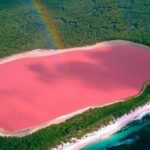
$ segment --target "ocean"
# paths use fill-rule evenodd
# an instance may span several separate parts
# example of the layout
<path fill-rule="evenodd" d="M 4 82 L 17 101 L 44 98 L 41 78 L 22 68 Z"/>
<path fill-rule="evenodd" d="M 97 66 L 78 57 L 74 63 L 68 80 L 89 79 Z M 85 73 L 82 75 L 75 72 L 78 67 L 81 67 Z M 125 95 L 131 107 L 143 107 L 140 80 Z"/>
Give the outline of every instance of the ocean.
<path fill-rule="evenodd" d="M 133 120 L 124 127 L 121 130 L 114 134 L 110 137 L 100 141 L 98 141 L 89 145 L 88 145 L 81 149 L 82 150 L 150 150 L 150 112 L 146 112 L 145 114 L 142 114 L 135 119 Z"/>

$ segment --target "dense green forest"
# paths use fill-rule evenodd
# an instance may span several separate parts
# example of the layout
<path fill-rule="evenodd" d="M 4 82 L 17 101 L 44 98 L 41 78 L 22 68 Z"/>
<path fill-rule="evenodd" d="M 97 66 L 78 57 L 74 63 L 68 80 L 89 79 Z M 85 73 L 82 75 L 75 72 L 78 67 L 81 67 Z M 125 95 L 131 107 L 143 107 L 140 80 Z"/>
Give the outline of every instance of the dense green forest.
<path fill-rule="evenodd" d="M 66 142 L 73 137 L 81 138 L 84 135 L 89 132 L 95 131 L 101 127 L 106 125 L 111 121 L 113 121 L 119 117 L 130 112 L 136 108 L 145 104 L 150 101 L 150 83 L 146 83 L 142 90 L 140 94 L 134 97 L 131 97 L 126 100 L 127 101 L 115 103 L 108 106 L 103 107 L 99 108 L 94 108 L 90 109 L 83 113 L 75 116 L 62 123 L 55 125 L 50 126 L 46 128 L 42 129 L 31 135 L 26 136 L 21 138 L 11 137 L 8 138 L 0 137 L 0 150 L 45 150 L 50 149 L 54 147 L 58 144 L 61 144 L 61 142 Z"/>
<path fill-rule="evenodd" d="M 30 1 L 22 0 L 0 0 L 0 57 L 8 56 L 9 55 L 20 52 L 25 50 L 29 50 L 37 48 L 47 48 L 49 47 L 48 42 L 45 35 L 41 32 L 40 27 L 39 17 L 37 13 L 32 7 L 32 5 Z"/>
<path fill-rule="evenodd" d="M 40 2 L 46 9 L 51 16 L 52 20 L 55 24 L 60 35 L 65 44 L 65 47 L 70 47 L 81 46 L 107 40 L 118 39 L 123 39 L 132 41 L 148 45 L 150 45 L 150 0 L 39 0 Z M 0 57 L 4 57 L 16 53 L 37 48 L 53 48 L 57 49 L 52 40 L 48 36 L 46 26 L 39 14 L 34 5 L 33 0 L 0 0 Z"/>

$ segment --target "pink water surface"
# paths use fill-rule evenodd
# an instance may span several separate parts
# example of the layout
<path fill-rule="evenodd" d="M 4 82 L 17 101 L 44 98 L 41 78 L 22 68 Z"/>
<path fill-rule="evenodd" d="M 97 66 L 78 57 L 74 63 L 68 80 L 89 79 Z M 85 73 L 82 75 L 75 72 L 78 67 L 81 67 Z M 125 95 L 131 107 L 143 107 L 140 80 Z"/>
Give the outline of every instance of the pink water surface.
<path fill-rule="evenodd" d="M 14 61 L 0 65 L 0 128 L 12 131 L 19 130 L 24 128 L 31 127 L 58 117 L 92 105 L 98 105 L 108 103 L 137 94 L 145 81 L 150 79 L 150 52 L 148 48 L 139 47 L 134 45 L 127 45 L 125 46 L 110 46 L 101 48 L 97 48 L 86 51 L 74 51 L 60 54 L 37 58 L 27 58 Z"/>

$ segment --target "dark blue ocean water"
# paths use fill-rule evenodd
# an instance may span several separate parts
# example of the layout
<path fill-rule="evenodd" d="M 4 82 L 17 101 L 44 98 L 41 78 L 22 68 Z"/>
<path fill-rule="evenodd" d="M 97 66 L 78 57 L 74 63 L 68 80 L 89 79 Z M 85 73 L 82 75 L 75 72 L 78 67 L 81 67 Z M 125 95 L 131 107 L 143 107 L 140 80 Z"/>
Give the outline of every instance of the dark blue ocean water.
<path fill-rule="evenodd" d="M 150 150 L 150 114 L 148 113 L 141 118 L 137 118 L 139 119 L 134 120 L 127 125 L 119 131 L 110 137 L 106 139 L 99 141 L 96 142 L 92 144 L 85 146 L 87 147 L 82 148 L 82 150 Z"/>

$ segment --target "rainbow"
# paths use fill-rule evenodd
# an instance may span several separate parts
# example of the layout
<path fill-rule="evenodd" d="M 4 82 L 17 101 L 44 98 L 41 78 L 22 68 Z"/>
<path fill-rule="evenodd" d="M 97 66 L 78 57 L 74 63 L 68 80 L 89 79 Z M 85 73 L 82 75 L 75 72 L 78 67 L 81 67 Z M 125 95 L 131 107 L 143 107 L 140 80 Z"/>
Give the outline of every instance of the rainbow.
<path fill-rule="evenodd" d="M 56 26 L 51 17 L 48 11 L 44 5 L 39 1 L 41 0 L 33 0 L 33 5 L 35 9 L 36 9 L 40 16 L 42 20 L 45 25 L 46 29 L 48 33 L 49 38 L 51 39 L 53 43 L 56 48 L 64 48 L 65 46 L 65 45 L 58 31 Z"/>

